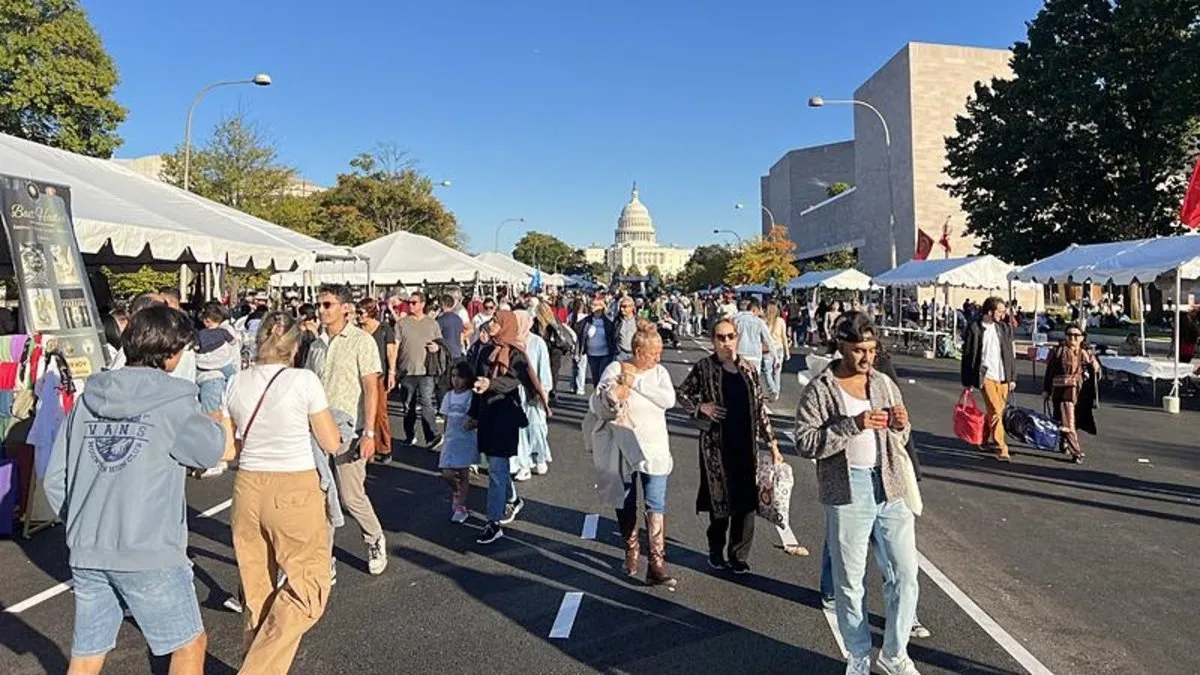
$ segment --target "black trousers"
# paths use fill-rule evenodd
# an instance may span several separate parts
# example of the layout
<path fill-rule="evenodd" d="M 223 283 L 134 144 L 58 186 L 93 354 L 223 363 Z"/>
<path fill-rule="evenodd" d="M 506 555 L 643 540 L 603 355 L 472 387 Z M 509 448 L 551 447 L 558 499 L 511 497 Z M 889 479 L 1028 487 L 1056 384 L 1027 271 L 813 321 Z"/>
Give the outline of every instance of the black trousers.
<path fill-rule="evenodd" d="M 734 561 L 747 562 L 753 540 L 756 514 L 753 510 L 748 512 L 733 512 L 729 518 L 714 518 L 710 511 L 710 524 L 707 530 L 707 535 L 710 554 L 720 553 L 725 550 L 728 561 Z"/>

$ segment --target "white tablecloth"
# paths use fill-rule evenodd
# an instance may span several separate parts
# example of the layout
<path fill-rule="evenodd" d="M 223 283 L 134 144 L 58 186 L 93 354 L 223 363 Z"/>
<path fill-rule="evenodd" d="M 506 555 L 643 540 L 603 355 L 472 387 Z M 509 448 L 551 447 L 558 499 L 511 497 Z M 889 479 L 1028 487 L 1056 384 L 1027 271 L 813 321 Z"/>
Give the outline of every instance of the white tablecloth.
<path fill-rule="evenodd" d="M 1186 379 L 1192 375 L 1194 366 L 1186 363 L 1177 363 L 1173 365 L 1171 361 L 1144 357 L 1110 356 L 1099 356 L 1101 363 L 1107 369 L 1129 373 L 1138 377 L 1148 378 L 1154 380 L 1172 380 L 1176 378 Z"/>

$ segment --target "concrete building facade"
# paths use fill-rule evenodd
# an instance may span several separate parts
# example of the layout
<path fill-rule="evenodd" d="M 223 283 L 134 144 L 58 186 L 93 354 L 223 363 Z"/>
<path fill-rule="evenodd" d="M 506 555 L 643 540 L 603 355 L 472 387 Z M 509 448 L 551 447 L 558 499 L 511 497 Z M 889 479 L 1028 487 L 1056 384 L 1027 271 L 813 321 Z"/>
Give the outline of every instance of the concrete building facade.
<path fill-rule="evenodd" d="M 888 179 L 893 187 L 895 216 L 896 262 L 901 263 L 914 257 L 918 228 L 937 241 L 947 227 L 953 258 L 975 253 L 975 241 L 964 237 L 965 219 L 960 204 L 939 186 L 945 182 L 945 138 L 954 134 L 954 118 L 963 112 L 976 82 L 1011 76 L 1009 50 L 917 43 L 909 43 L 853 92 L 853 98 L 873 104 L 887 121 L 891 139 L 891 171 L 889 175 L 884 129 L 875 114 L 865 107 L 854 105 L 854 140 L 790 151 L 760 181 L 762 201 L 789 230 L 800 260 L 812 259 L 836 250 L 855 250 L 864 271 L 874 275 L 891 268 Z M 850 183 L 854 190 L 829 199 L 808 189 L 810 177 Z M 943 257 L 943 250 L 936 246 L 930 257 Z M 835 114 L 831 109 L 809 114 Z"/>

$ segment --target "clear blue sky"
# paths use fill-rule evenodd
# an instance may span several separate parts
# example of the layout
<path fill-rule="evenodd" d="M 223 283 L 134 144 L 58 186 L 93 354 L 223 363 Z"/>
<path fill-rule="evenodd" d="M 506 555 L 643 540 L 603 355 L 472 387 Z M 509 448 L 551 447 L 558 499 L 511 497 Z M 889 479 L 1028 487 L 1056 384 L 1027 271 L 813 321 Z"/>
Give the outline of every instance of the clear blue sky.
<path fill-rule="evenodd" d="M 809 95 L 846 96 L 909 40 L 1005 48 L 1022 36 L 1042 3 L 1034 0 L 754 0 L 662 0 L 590 2 L 573 0 L 430 0 L 389 2 L 290 0 L 214 0 L 164 3 L 160 0 L 82 0 L 121 73 L 117 98 L 130 110 L 119 158 L 167 152 L 182 140 L 187 107 L 197 91 L 210 81 L 270 72 L 276 83 L 269 88 L 230 87 L 211 92 L 196 112 L 195 131 L 202 137 L 222 115 L 244 108 L 280 147 L 281 159 L 318 183 L 330 185 L 352 156 L 383 140 L 410 151 L 430 177 L 454 181 L 441 195 L 460 220 L 473 251 L 490 250 L 497 222 L 524 215 L 530 229 L 553 233 L 576 245 L 610 241 L 617 217 L 636 178 L 663 242 L 691 246 L 712 241 L 715 225 L 754 235 L 758 228 L 758 179 L 786 150 L 850 137 L 850 110 L 805 108 Z M 509 250 L 522 230 L 509 224 L 501 245 Z M 735 213 L 738 200 L 751 207 Z"/>

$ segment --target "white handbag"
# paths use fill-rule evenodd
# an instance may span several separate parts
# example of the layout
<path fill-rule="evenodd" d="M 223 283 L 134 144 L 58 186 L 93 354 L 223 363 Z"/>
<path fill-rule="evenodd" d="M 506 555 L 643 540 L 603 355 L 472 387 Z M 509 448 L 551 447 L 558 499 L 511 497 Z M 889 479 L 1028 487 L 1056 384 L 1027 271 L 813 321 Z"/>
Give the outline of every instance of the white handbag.
<path fill-rule="evenodd" d="M 921 516 L 923 509 L 923 501 L 912 463 L 905 450 L 901 448 L 893 454 L 893 461 L 897 467 L 904 486 L 904 501 L 915 516 Z"/>

